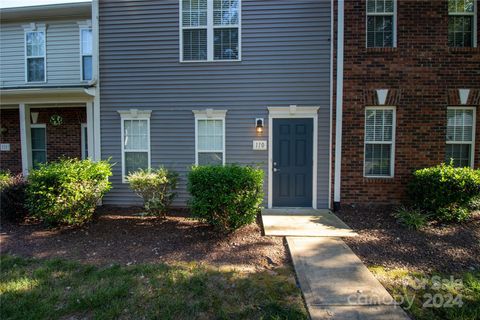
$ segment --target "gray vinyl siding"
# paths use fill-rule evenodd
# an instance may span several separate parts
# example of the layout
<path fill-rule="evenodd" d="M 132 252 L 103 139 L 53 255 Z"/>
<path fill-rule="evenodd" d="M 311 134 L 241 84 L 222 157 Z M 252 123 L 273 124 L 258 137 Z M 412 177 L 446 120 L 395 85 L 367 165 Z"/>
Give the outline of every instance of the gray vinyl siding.
<path fill-rule="evenodd" d="M 0 31 L 0 81 L 1 87 L 38 86 L 53 86 L 76 85 L 85 84 L 80 79 L 80 37 L 78 21 L 84 21 L 91 18 L 87 17 L 74 20 L 44 21 L 26 21 L 2 23 Z M 25 80 L 25 46 L 24 42 L 25 32 L 23 26 L 31 22 L 44 23 L 47 25 L 46 34 L 46 44 L 47 78 L 45 83 L 40 83 L 28 84 Z"/>
<path fill-rule="evenodd" d="M 134 108 L 152 110 L 151 125 L 151 152 L 152 166 L 164 165 L 181 173 L 179 193 L 175 206 L 185 206 L 188 195 L 185 189 L 187 173 L 195 158 L 194 110 L 210 108 L 228 111 L 226 117 L 226 163 L 258 164 L 267 172 L 268 151 L 252 151 L 252 142 L 255 138 L 255 118 L 265 118 L 266 128 L 261 140 L 268 140 L 268 106 L 320 106 L 319 116 L 318 159 L 318 208 L 328 208 L 330 131 L 330 1 L 307 0 L 275 1 L 242 0 L 242 62 L 228 62 L 179 63 L 179 0 L 159 1 L 100 1 L 100 41 L 101 129 L 102 157 L 117 163 L 112 180 L 113 188 L 104 199 L 107 204 L 126 205 L 139 204 L 139 198 L 130 191 L 127 184 L 121 184 L 121 140 L 120 117 L 117 111 Z"/>

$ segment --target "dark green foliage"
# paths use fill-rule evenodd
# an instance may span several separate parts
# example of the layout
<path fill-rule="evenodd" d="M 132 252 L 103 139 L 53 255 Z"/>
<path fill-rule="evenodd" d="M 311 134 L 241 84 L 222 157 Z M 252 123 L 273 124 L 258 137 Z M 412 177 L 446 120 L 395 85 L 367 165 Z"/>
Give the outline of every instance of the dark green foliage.
<path fill-rule="evenodd" d="M 22 175 L 12 176 L 8 174 L 2 174 L 0 185 L 0 216 L 2 221 L 6 221 L 17 222 L 22 221 L 26 217 L 28 212 L 24 205 L 25 200 L 25 196 L 26 182 Z"/>
<path fill-rule="evenodd" d="M 97 203 L 110 188 L 110 183 L 107 178 L 111 175 L 111 164 L 107 161 L 94 162 L 90 160 L 64 159 L 59 161 L 41 165 L 38 169 L 31 171 L 28 177 L 28 182 L 26 198 L 26 205 L 32 215 L 39 218 L 48 224 L 56 224 L 79 225 L 88 221 L 92 218 Z"/>
<path fill-rule="evenodd" d="M 212 225 L 217 229 L 223 232 L 227 232 L 235 230 L 243 226 L 254 222 L 263 198 L 263 170 L 247 166 L 245 167 L 234 165 L 228 165 L 226 166 L 201 166 L 192 168 L 188 176 L 188 190 L 192 196 L 189 204 L 193 217 L 200 219 Z"/>
<path fill-rule="evenodd" d="M 401 207 L 397 209 L 394 215 L 397 220 L 402 224 L 408 228 L 416 230 L 420 229 L 426 225 L 429 219 L 429 215 L 423 213 L 423 212 L 415 208 Z"/>
<path fill-rule="evenodd" d="M 131 189 L 137 193 L 144 201 L 144 207 L 148 214 L 152 215 L 165 217 L 171 203 L 176 195 L 175 191 L 177 184 L 178 174 L 162 167 L 158 169 L 140 170 L 129 174 L 127 178 Z"/>
<path fill-rule="evenodd" d="M 480 170 L 476 170 L 469 168 L 457 168 L 452 165 L 442 164 L 441 165 L 414 171 L 413 178 L 408 187 L 408 195 L 413 205 L 422 210 L 432 215 L 432 218 L 441 221 L 464 221 L 470 217 L 470 211 L 469 207 L 474 198 L 480 196 Z"/>

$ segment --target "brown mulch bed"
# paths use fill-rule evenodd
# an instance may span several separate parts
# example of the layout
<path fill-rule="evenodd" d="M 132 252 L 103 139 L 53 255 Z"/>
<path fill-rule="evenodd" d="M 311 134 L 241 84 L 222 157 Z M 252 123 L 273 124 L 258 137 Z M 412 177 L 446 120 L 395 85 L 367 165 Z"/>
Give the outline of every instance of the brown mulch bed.
<path fill-rule="evenodd" d="M 357 232 L 360 236 L 343 239 L 354 252 L 369 266 L 383 266 L 389 268 L 407 268 L 420 271 L 436 272 L 459 272 L 480 269 L 480 215 L 476 214 L 472 220 L 463 224 L 436 225 L 432 224 L 419 231 L 409 230 L 398 223 L 392 215 L 393 209 L 369 207 L 357 208 L 346 207 L 335 214 Z"/>
<path fill-rule="evenodd" d="M 138 208 L 125 208 L 103 207 L 98 210 L 99 216 L 95 221 L 79 228 L 63 228 L 49 229 L 38 223 L 11 224 L 3 223 L 1 227 L 0 238 L 1 252 L 39 258 L 63 258 L 101 265 L 116 263 L 123 264 L 185 262 L 196 262 L 219 266 L 232 266 L 240 268 L 269 269 L 285 265 L 289 260 L 284 239 L 280 237 L 272 237 L 262 236 L 261 229 L 258 224 L 249 225 L 229 235 L 220 235 L 207 225 L 188 218 L 185 212 L 173 211 L 166 220 L 150 217 L 142 217 L 137 214 L 142 210 Z"/>

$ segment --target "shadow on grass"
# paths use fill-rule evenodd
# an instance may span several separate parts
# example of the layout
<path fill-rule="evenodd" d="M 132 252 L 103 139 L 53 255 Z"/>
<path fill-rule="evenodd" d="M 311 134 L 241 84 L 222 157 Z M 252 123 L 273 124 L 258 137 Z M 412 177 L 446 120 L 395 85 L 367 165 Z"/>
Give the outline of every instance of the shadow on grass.
<path fill-rule="evenodd" d="M 299 290 L 292 279 L 291 271 L 287 269 L 279 269 L 274 272 L 242 273 L 234 270 L 219 269 L 193 263 L 170 265 L 161 264 L 100 267 L 62 260 L 50 260 L 28 259 L 3 254 L 1 258 L 0 291 L 2 298 L 0 315 L 2 319 L 82 319 L 86 318 L 107 319 L 248 319 L 306 319 L 307 317 Z"/>

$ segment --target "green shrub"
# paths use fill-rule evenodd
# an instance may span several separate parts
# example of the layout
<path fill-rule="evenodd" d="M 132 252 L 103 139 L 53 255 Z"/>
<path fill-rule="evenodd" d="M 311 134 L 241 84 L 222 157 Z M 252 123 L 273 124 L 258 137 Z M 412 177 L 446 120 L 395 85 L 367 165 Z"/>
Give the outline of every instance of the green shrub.
<path fill-rule="evenodd" d="M 401 207 L 396 210 L 394 216 L 401 224 L 410 229 L 417 230 L 423 228 L 427 223 L 429 219 L 429 215 L 425 214 L 420 210 L 415 208 Z"/>
<path fill-rule="evenodd" d="M 63 159 L 59 161 L 41 165 L 39 168 L 31 171 L 28 177 L 28 183 L 26 192 L 26 205 L 32 215 L 39 218 L 48 224 L 56 224 L 79 225 L 92 219 L 97 203 L 110 188 L 110 183 L 107 178 L 111 175 L 111 164 L 107 161 L 94 162 L 90 160 Z"/>
<path fill-rule="evenodd" d="M 0 191 L 4 189 L 3 188 L 9 185 L 12 178 L 12 176 L 9 172 L 1 171 L 0 172 Z"/>
<path fill-rule="evenodd" d="M 480 195 L 475 197 L 470 201 L 469 205 L 469 209 L 473 211 L 480 211 Z"/>
<path fill-rule="evenodd" d="M 443 164 L 433 167 L 414 171 L 413 178 L 408 187 L 408 194 L 410 199 L 414 206 L 428 213 L 432 214 L 432 217 L 440 221 L 464 221 L 470 217 L 469 205 L 474 198 L 480 196 L 480 170 L 476 170 L 469 168 L 457 168 L 452 165 Z"/>
<path fill-rule="evenodd" d="M 252 167 L 243 167 L 236 165 L 228 165 L 226 166 L 200 166 L 192 168 L 188 176 L 188 190 L 192 196 L 189 205 L 193 216 L 212 225 L 218 230 L 224 232 L 232 231 L 255 221 L 260 205 L 263 199 L 263 171 Z"/>
<path fill-rule="evenodd" d="M 4 221 L 18 222 L 24 220 L 28 213 L 27 209 L 25 207 L 25 196 L 26 182 L 22 175 L 11 176 L 10 174 L 5 174 L 0 177 L 0 216 L 3 222 Z"/>
<path fill-rule="evenodd" d="M 137 193 L 144 200 L 144 207 L 148 214 L 165 217 L 171 203 L 176 195 L 175 191 L 177 184 L 178 174 L 170 171 L 162 167 L 158 169 L 140 170 L 129 174 L 127 178 L 131 189 Z"/>

